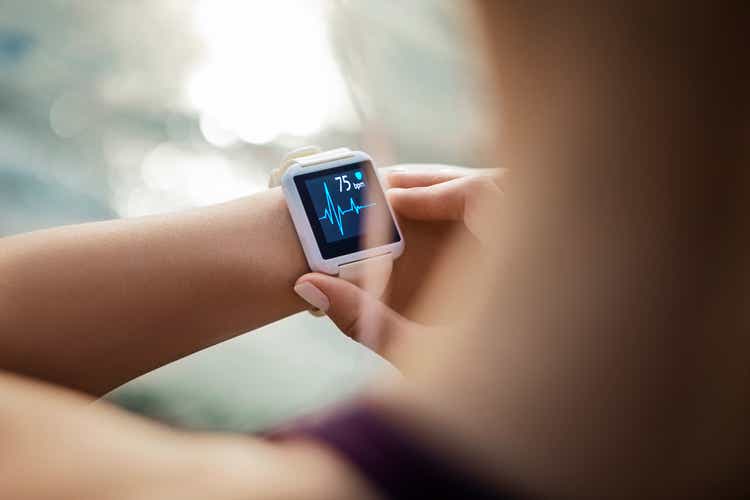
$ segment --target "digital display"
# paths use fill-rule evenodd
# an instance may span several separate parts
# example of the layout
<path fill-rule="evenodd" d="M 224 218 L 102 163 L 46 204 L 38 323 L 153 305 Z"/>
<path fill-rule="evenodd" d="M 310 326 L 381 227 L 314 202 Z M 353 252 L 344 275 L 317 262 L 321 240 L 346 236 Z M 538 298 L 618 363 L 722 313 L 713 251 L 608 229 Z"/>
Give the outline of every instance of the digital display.
<path fill-rule="evenodd" d="M 385 196 L 377 180 L 373 166 L 368 160 L 318 172 L 296 175 L 294 180 L 323 258 L 327 259 L 391 243 L 398 242 L 400 238 L 385 200 Z M 373 234 L 364 234 L 369 230 Z"/>

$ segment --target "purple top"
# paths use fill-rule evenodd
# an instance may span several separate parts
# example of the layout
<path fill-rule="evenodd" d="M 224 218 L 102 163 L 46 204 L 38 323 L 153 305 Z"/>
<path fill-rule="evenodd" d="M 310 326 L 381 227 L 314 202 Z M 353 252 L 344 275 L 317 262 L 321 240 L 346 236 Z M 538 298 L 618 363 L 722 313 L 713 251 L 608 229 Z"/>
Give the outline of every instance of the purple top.
<path fill-rule="evenodd" d="M 428 498 L 446 500 L 501 500 L 514 500 L 528 497 L 517 492 L 501 491 L 488 485 L 428 450 L 390 422 L 373 408 L 363 404 L 341 410 L 318 421 L 305 421 L 293 426 L 270 434 L 270 439 L 285 439 L 299 437 L 312 438 L 324 443 L 332 448 L 349 462 L 387 499 L 397 500 Z"/>

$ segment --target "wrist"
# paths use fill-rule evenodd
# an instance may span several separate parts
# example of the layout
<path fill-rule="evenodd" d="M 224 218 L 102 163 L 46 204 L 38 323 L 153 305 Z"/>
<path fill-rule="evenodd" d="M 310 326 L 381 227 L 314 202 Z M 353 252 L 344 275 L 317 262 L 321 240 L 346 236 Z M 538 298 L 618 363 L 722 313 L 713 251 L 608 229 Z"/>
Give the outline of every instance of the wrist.
<path fill-rule="evenodd" d="M 198 239 L 202 248 L 192 250 L 204 264 L 198 265 L 207 275 L 202 283 L 213 283 L 211 296 L 203 297 L 200 302 L 205 307 L 220 314 L 210 316 L 206 328 L 215 332 L 221 330 L 233 335 L 257 328 L 303 310 L 305 306 L 292 290 L 297 278 L 309 270 L 291 221 L 281 190 L 276 188 L 192 213 L 191 226 L 199 228 L 202 234 Z"/>
<path fill-rule="evenodd" d="M 265 312 L 268 317 L 264 324 L 303 310 L 305 306 L 293 291 L 294 284 L 298 277 L 310 271 L 289 214 L 285 200 L 280 188 L 273 188 L 236 202 L 238 206 L 232 210 L 236 223 L 236 230 L 242 235 L 237 243 L 240 247 L 242 276 L 247 288 L 245 297 L 260 301 L 268 306 Z"/>

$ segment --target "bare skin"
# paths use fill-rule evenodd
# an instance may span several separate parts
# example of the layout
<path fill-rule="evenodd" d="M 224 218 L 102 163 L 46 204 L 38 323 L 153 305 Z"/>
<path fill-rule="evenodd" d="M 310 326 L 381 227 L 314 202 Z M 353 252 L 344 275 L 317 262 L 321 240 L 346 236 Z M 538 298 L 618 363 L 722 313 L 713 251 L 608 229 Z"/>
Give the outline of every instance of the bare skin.
<path fill-rule="evenodd" d="M 240 499 L 252 492 L 254 498 L 344 499 L 377 497 L 370 486 L 332 452 L 306 440 L 275 444 L 248 437 L 204 435 L 175 431 L 123 413 L 103 402 L 91 406 L 92 397 L 8 373 L 0 375 L 0 439 L 4 445 L 0 454 L 0 493 L 11 498 L 66 499 L 97 497 L 102 499 L 181 498 Z M 211 231 L 223 232 L 231 240 L 233 215 L 245 223 L 247 204 L 258 210 L 270 210 L 280 231 L 273 242 L 289 242 L 272 252 L 250 256 L 223 247 L 213 264 L 235 258 L 251 267 L 265 258 L 266 272 L 294 278 L 296 265 L 284 266 L 284 248 L 298 252 L 288 218 L 276 191 L 261 197 L 242 200 L 208 210 L 168 217 L 77 226 L 3 239 L 7 269 L 18 266 L 4 285 L 9 297 L 21 297 L 8 303 L 6 309 L 30 307 L 34 301 L 20 300 L 33 289 L 38 301 L 41 292 L 54 296 L 63 288 L 73 293 L 45 312 L 51 316 L 29 317 L 29 323 L 48 343 L 65 336 L 74 347 L 60 360 L 51 345 L 36 349 L 40 362 L 20 365 L 33 375 L 83 387 L 95 394 L 121 378 L 133 376 L 153 363 L 162 363 L 200 345 L 216 342 L 218 337 L 202 338 L 204 330 L 194 322 L 181 323 L 160 336 L 132 336 L 139 329 L 116 323 L 112 329 L 99 329 L 99 323 L 87 319 L 89 309 L 98 309 L 100 318 L 127 314 L 115 302 L 128 299 L 128 307 L 145 307 L 149 321 L 161 322 L 160 308 L 178 308 L 187 297 L 172 298 L 155 308 L 151 301 L 191 275 L 190 256 L 166 258 L 145 253 L 140 261 L 127 261 L 121 266 L 99 266 L 95 260 L 125 255 L 140 248 L 145 237 L 150 245 L 175 243 L 175 238 L 206 238 L 205 247 L 214 248 Z M 269 312 L 250 302 L 236 317 L 242 328 L 263 324 L 305 307 L 286 285 L 255 296 L 262 306 L 279 308 Z M 444 238 L 456 221 L 437 212 L 431 224 L 404 221 L 403 228 L 412 247 L 402 258 L 421 260 L 410 264 L 412 274 L 422 265 L 431 265 L 425 250 L 437 238 Z M 366 292 L 335 278 L 331 284 L 350 286 L 330 295 L 336 304 L 330 315 L 337 323 L 356 320 L 350 313 L 362 314 L 369 306 L 379 305 L 375 311 L 408 320 L 371 297 L 365 302 Z M 123 287 L 143 285 L 143 294 L 130 298 L 122 290 L 102 288 L 83 304 L 78 303 L 103 281 L 96 273 L 108 273 L 109 279 L 127 271 L 129 278 Z M 48 260 L 60 259 L 71 267 L 49 290 L 42 276 L 56 269 Z M 23 340 L 5 337 L 4 360 L 34 346 L 25 346 Z M 395 286 L 391 302 L 403 310 L 415 287 Z M 403 197 L 405 209 L 420 204 L 419 193 L 393 192 L 392 201 L 398 206 Z M 197 277 L 204 287 L 228 286 L 207 272 Z M 109 373 L 106 365 L 130 354 L 139 358 Z M 88 328 L 99 333 L 99 343 L 84 343 L 79 335 Z M 150 267 L 163 267 L 160 277 L 174 280 L 168 285 L 150 276 Z M 377 347 L 380 353 L 389 357 L 397 351 L 390 343 Z M 139 349 L 158 349 L 154 355 L 144 360 Z M 397 269 L 393 280 L 405 280 L 411 275 Z M 58 321 L 78 328 L 44 328 Z M 446 198 L 456 198 L 462 194 L 456 189 L 444 191 Z M 6 319 L 21 318 L 27 311 L 16 309 Z M 125 342 L 118 350 L 107 346 L 108 342 Z M 186 329 L 188 340 L 178 336 L 178 326 Z M 374 395 L 373 400 L 379 405 L 390 398 Z M 422 195 L 424 203 L 435 202 L 427 191 Z M 280 304 L 272 304 L 269 295 L 277 293 Z M 346 333 L 357 339 L 360 332 L 345 328 Z M 84 368 L 75 364 L 89 359 L 95 360 Z M 289 481 L 288 470 L 295 470 L 296 481 Z M 252 286 L 242 277 L 236 286 Z M 108 248 L 98 249 L 100 241 L 110 243 Z M 44 337 L 58 330 L 60 337 Z M 402 331 L 394 335 L 407 335 L 406 323 Z M 291 254 L 293 263 L 303 256 Z M 45 481 L 32 481 L 31 477 L 44 477 Z M 25 283 L 20 290 L 14 284 Z"/>
<path fill-rule="evenodd" d="M 123 412 L 105 403 L 90 404 L 90 400 L 76 393 L 4 373 L 0 378 L 0 492 L 2 498 L 44 500 L 95 499 L 99 500 L 204 499 L 236 500 L 250 498 L 277 499 L 291 498 L 329 500 L 358 498 L 367 499 L 375 498 L 364 483 L 345 464 L 324 448 L 303 442 L 278 445 L 249 437 L 179 432 Z M 289 481 L 289 471 L 294 471 L 295 480 Z"/>
<path fill-rule="evenodd" d="M 456 304 L 446 319 L 452 327 L 427 330 L 362 294 L 356 302 L 368 316 L 386 327 L 374 346 L 395 359 L 409 379 L 384 386 L 370 396 L 415 437 L 500 488 L 506 479 L 549 497 L 606 498 L 689 498 L 746 497 L 750 449 L 748 435 L 748 330 L 750 177 L 748 170 L 746 94 L 750 79 L 743 60 L 748 15 L 742 7 L 719 9 L 674 2 L 556 4 L 541 8 L 534 3 L 487 1 L 483 5 L 493 60 L 505 128 L 496 141 L 499 157 L 517 173 L 499 209 L 480 218 L 493 229 L 482 242 L 486 259 L 472 260 L 457 252 L 434 264 L 435 283 L 419 302 L 428 313 L 450 293 Z M 80 397 L 13 377 L 4 377 L 0 413 L 0 448 L 0 488 L 12 498 L 191 498 L 372 498 L 373 493 L 346 464 L 313 443 L 289 443 L 275 447 L 252 439 L 185 436 L 86 404 Z M 163 300 L 173 316 L 192 312 L 181 300 L 201 298 L 219 308 L 213 313 L 191 317 L 197 326 L 176 349 L 157 347 L 160 357 L 123 368 L 96 392 L 159 362 L 206 345 L 206 323 L 222 324 L 217 340 L 253 323 L 243 316 L 247 302 L 244 242 L 234 239 L 248 223 L 245 211 L 241 210 L 213 235 L 228 257 L 198 270 L 201 277 L 218 272 L 217 287 L 186 287 L 193 294 L 175 300 L 142 286 L 128 290 L 127 308 L 143 306 L 147 313 L 142 327 L 169 321 L 152 302 Z M 71 286 L 40 297 L 52 305 L 59 300 L 83 333 L 97 355 L 108 353 L 90 336 L 99 330 L 76 304 L 100 291 L 93 286 L 77 297 L 74 284 L 94 278 L 76 268 L 107 273 L 73 250 L 70 264 L 31 277 L 32 288 L 14 272 L 3 274 L 2 311 L 9 325 L 41 324 L 31 332 L 48 340 L 49 324 L 14 290 L 41 293 L 57 273 Z M 147 264 L 138 284 L 153 285 L 151 276 L 166 265 L 168 283 L 181 286 L 195 269 L 169 253 L 193 248 L 152 229 L 163 255 Z M 31 259 L 24 250 L 49 257 L 47 240 L 38 234 L 16 239 L 0 257 L 12 269 L 44 268 L 45 259 Z M 329 298 L 329 315 L 355 337 L 361 332 L 343 321 L 354 289 L 324 276 L 306 276 Z M 43 378 L 86 387 L 78 361 L 90 368 L 108 368 L 85 349 L 80 360 L 58 360 L 34 371 Z M 10 352 L 9 366 L 22 370 L 31 354 L 27 343 L 16 348 L 4 325 L 2 352 Z M 296 277 L 281 273 L 266 293 L 286 296 L 291 310 L 302 307 L 289 292 Z M 436 207 L 468 196 L 440 198 L 441 186 L 421 192 Z M 115 255 L 122 270 L 132 272 L 144 264 L 127 252 Z M 79 242 L 64 231 L 49 236 L 65 243 L 58 254 L 65 258 Z M 206 242 L 192 255 L 198 262 L 215 252 L 217 244 Z M 455 286 L 452 279 L 458 270 L 467 270 L 472 280 Z M 124 347 L 127 328 L 115 324 L 117 347 Z M 227 291 L 246 295 L 232 298 L 225 309 L 220 299 Z M 139 348 L 156 348 L 151 337 L 137 341 Z M 200 218 L 187 221 L 190 228 L 205 227 Z M 45 422 L 47 415 L 61 416 L 61 424 Z M 150 303 L 129 296 L 144 293 Z M 119 293 L 103 304 L 124 300 Z M 417 309 L 414 318 L 430 317 Z"/>
<path fill-rule="evenodd" d="M 307 307 L 293 291 L 294 281 L 308 269 L 279 188 L 258 195 L 212 207 L 171 215 L 70 226 L 0 239 L 0 364 L 0 368 L 99 395 L 146 372 L 201 349 L 297 312 Z M 430 267 L 437 244 L 450 230 L 447 224 L 417 224 L 405 221 L 404 231 L 410 243 L 405 254 L 395 265 L 390 302 L 399 309 L 406 308 L 419 281 L 414 279 Z"/>

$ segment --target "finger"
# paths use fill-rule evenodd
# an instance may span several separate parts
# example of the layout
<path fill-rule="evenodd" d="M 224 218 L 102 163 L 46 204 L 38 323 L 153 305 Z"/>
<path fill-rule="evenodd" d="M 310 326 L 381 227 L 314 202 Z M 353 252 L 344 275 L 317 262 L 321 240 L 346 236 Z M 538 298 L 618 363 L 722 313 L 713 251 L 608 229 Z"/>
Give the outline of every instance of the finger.
<path fill-rule="evenodd" d="M 458 178 L 468 175 L 462 172 L 452 171 L 420 172 L 407 172 L 395 171 L 388 174 L 388 183 L 391 188 L 407 188 L 428 186 L 449 181 Z"/>
<path fill-rule="evenodd" d="M 424 187 L 404 188 L 393 188 L 388 191 L 389 200 L 393 208 L 401 215 L 408 218 L 419 220 L 463 220 L 471 199 L 477 197 L 491 195 L 495 196 L 501 193 L 500 188 L 489 178 L 485 176 L 470 176 L 455 179 L 442 183 Z"/>
<path fill-rule="evenodd" d="M 459 178 L 482 175 L 490 176 L 496 183 L 500 184 L 507 169 L 501 168 L 489 168 L 475 169 L 464 167 L 445 167 L 438 170 L 423 171 L 395 170 L 390 171 L 387 178 L 389 187 L 396 188 L 402 188 L 423 187 L 437 184 Z"/>
<path fill-rule="evenodd" d="M 466 194 L 461 187 L 463 179 L 455 179 L 450 181 L 430 186 L 407 188 L 393 188 L 388 191 L 387 195 L 393 209 L 400 215 L 409 219 L 422 220 L 461 220 L 463 216 L 463 207 Z"/>
<path fill-rule="evenodd" d="M 391 309 L 375 297 L 353 284 L 340 278 L 319 273 L 310 273 L 298 278 L 294 288 L 295 292 L 312 305 L 324 311 L 343 333 L 380 353 L 385 347 L 385 339 L 389 333 L 408 326 L 409 321 Z"/>
<path fill-rule="evenodd" d="M 397 188 L 389 190 L 388 195 L 394 210 L 402 216 L 416 220 L 433 221 L 463 221 L 468 230 L 481 241 L 485 241 L 493 229 L 491 223 L 499 206 L 502 191 L 489 176 L 470 176 L 431 186 L 406 189 Z"/>

